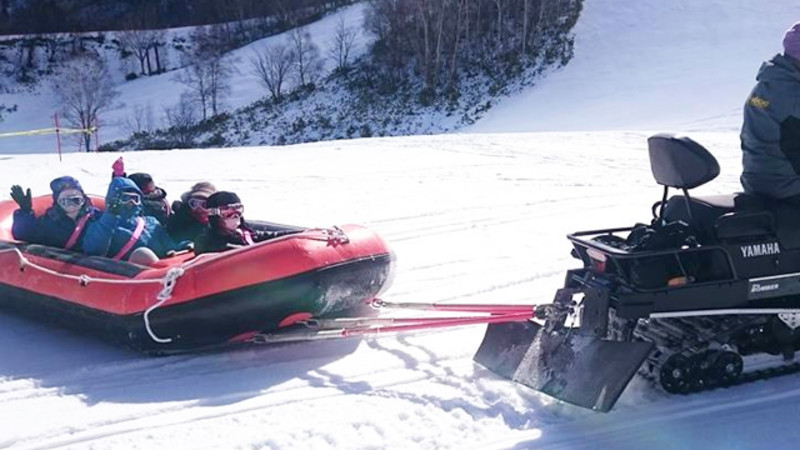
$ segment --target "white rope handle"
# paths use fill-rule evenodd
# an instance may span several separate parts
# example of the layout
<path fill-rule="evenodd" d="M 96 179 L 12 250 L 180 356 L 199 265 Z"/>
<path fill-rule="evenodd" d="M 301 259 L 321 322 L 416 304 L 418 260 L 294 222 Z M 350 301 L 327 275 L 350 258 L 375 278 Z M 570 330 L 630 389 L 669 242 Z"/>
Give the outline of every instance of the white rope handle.
<path fill-rule="evenodd" d="M 164 282 L 164 286 L 157 296 L 157 302 L 146 310 L 143 316 L 146 330 L 151 338 L 158 343 L 168 343 L 172 342 L 172 338 L 160 338 L 152 330 L 149 319 L 149 314 L 156 309 L 163 305 L 166 301 L 170 299 L 174 288 L 178 278 L 184 274 L 184 269 L 175 267 L 169 270 L 163 280 Z"/>

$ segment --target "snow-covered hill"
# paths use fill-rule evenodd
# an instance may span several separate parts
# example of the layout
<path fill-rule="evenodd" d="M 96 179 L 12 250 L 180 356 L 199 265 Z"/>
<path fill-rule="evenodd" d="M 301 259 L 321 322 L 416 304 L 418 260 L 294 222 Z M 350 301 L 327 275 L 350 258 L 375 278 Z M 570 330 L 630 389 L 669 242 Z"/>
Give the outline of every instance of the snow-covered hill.
<path fill-rule="evenodd" d="M 568 406 L 498 378 L 470 361 L 482 337 L 482 327 L 371 339 L 299 344 L 224 353 L 145 358 L 85 337 L 0 313 L 0 447 L 7 448 L 512 448 L 794 448 L 800 435 L 792 421 L 797 409 L 797 375 L 689 396 L 669 396 L 636 379 L 610 414 L 602 415 Z M 435 302 L 549 302 L 568 268 L 576 267 L 564 234 L 575 230 L 629 224 L 647 219 L 661 191 L 650 178 L 645 141 L 651 131 L 587 131 L 595 122 L 572 121 L 571 132 L 497 133 L 354 140 L 281 147 L 125 153 L 128 168 L 150 172 L 174 199 L 199 178 L 211 180 L 219 187 L 237 191 L 246 203 L 249 217 L 322 226 L 355 221 L 375 229 L 390 242 L 398 258 L 398 274 L 385 300 Z M 669 2 L 632 0 L 605 2 L 589 0 L 578 30 L 613 29 L 622 36 L 607 47 L 595 33 L 597 55 L 582 61 L 580 33 L 575 62 L 581 70 L 568 68 L 502 108 L 507 118 L 494 123 L 532 123 L 569 124 L 567 112 L 580 119 L 590 111 L 610 129 L 632 127 L 662 131 L 681 125 L 699 130 L 702 119 L 722 117 L 708 125 L 718 131 L 690 133 L 720 159 L 722 175 L 697 193 L 728 193 L 739 188 L 738 110 L 761 60 L 777 51 L 783 30 L 800 17 L 798 6 L 785 0 L 770 5 L 745 1 Z M 53 154 L 0 156 L 0 174 L 7 183 L 21 183 L 42 194 L 51 178 L 67 173 L 77 176 L 89 192 L 104 192 L 113 155 L 69 153 L 61 164 Z M 727 100 L 678 108 L 671 100 L 706 96 Z M 707 47 L 706 26 L 729 38 Z M 717 92 L 712 80 L 742 76 L 748 80 L 722 84 Z M 650 52 L 660 56 L 649 64 L 635 65 Z M 648 30 L 659 30 L 658 39 L 637 36 Z M 682 76 L 681 67 L 694 69 L 694 76 Z M 622 57 L 630 46 L 640 54 Z"/>
<path fill-rule="evenodd" d="M 655 129 L 697 131 L 738 129 L 741 124 L 741 109 L 762 61 L 781 51 L 782 33 L 800 18 L 800 3 L 782 0 L 767 2 L 712 0 L 629 1 L 617 2 L 590 0 L 585 3 L 581 18 L 575 28 L 575 57 L 563 70 L 544 79 L 536 86 L 497 104 L 480 122 L 469 128 L 470 132 L 564 131 Z"/>

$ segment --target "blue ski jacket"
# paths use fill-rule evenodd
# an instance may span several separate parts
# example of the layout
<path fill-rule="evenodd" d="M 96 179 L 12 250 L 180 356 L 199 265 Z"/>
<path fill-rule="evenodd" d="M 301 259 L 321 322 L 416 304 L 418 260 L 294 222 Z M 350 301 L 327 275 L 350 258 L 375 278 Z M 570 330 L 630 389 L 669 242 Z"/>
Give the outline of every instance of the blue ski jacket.
<path fill-rule="evenodd" d="M 176 244 L 156 218 L 149 216 L 142 216 L 142 204 L 129 207 L 122 206 L 121 198 L 122 192 L 136 192 L 141 196 L 142 192 L 130 178 L 118 177 L 111 180 L 106 197 L 106 210 L 97 221 L 93 222 L 86 231 L 83 248 L 86 254 L 113 257 L 130 241 L 137 226 L 137 218 L 142 217 L 146 222 L 140 238 L 122 258 L 126 261 L 134 250 L 141 247 L 146 247 L 150 249 L 160 258 L 166 257 L 168 252 L 188 248 L 189 243 L 183 242 Z"/>

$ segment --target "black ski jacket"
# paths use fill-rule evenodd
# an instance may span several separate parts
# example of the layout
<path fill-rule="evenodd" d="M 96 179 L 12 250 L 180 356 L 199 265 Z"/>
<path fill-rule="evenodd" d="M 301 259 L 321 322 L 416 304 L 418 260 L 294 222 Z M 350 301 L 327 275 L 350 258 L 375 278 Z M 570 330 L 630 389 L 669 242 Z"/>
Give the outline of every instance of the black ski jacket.
<path fill-rule="evenodd" d="M 212 252 L 220 252 L 248 245 L 242 233 L 224 233 L 217 229 L 210 227 L 199 235 L 195 243 L 194 251 L 196 255 Z M 259 242 L 301 232 L 303 230 L 279 230 L 275 231 L 261 230 L 254 230 L 244 222 L 240 225 L 239 230 L 250 233 L 253 242 Z"/>
<path fill-rule="evenodd" d="M 172 205 L 173 212 L 169 217 L 167 224 L 167 230 L 171 237 L 177 242 L 188 240 L 193 242 L 197 240 L 198 236 L 209 228 L 208 224 L 201 223 L 193 217 L 191 213 L 191 208 L 186 204 L 176 200 Z"/>
<path fill-rule="evenodd" d="M 740 179 L 746 193 L 781 199 L 800 196 L 800 62 L 790 57 L 780 54 L 762 64 L 757 77 L 758 82 L 748 98 L 744 108 L 744 121 L 740 137 L 743 154 L 743 172 Z"/>

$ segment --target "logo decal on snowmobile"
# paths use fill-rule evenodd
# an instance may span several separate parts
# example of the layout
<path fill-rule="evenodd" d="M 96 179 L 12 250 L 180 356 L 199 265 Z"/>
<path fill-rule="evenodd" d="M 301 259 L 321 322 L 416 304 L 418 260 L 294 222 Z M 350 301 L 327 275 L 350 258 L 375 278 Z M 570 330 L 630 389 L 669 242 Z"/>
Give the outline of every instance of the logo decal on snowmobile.
<path fill-rule="evenodd" d="M 780 288 L 780 283 L 762 284 L 757 284 L 753 283 L 751 286 L 751 293 L 766 292 L 776 290 Z"/>
<path fill-rule="evenodd" d="M 772 298 L 782 296 L 796 295 L 800 294 L 800 273 L 791 273 L 774 276 L 757 278 L 748 280 L 748 299 L 753 300 L 753 299 Z"/>
<path fill-rule="evenodd" d="M 780 252 L 779 245 L 776 241 L 772 243 L 767 243 L 750 245 L 746 245 L 740 246 L 740 249 L 744 258 L 758 257 L 779 254 Z"/>

